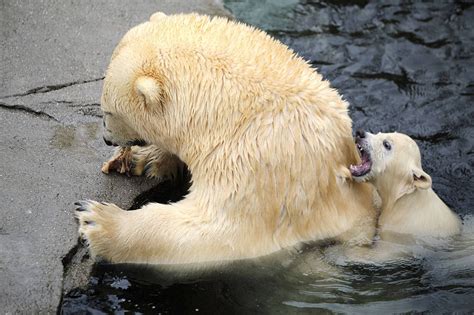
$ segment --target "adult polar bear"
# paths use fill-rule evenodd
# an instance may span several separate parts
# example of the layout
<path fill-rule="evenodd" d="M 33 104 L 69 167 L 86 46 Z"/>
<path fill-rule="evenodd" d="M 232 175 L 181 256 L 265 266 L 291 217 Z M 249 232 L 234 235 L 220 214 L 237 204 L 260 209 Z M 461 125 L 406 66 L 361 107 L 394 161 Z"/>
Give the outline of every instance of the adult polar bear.
<path fill-rule="evenodd" d="M 375 211 L 372 206 L 372 190 L 367 184 L 345 181 L 348 166 L 360 161 L 351 134 L 351 121 L 347 112 L 347 104 L 333 88 L 301 58 L 284 45 L 259 30 L 221 18 L 211 18 L 195 14 L 167 16 L 156 12 L 149 21 L 133 28 L 123 38 L 113 53 L 104 83 L 101 105 L 103 110 L 106 142 L 126 146 L 139 141 L 154 145 L 133 151 L 137 160 L 147 159 L 158 171 L 162 162 L 174 155 L 186 163 L 192 174 L 192 187 L 184 200 L 168 205 L 151 203 L 136 211 L 125 211 L 112 204 L 86 201 L 76 203 L 80 235 L 87 240 L 91 253 L 115 262 L 160 263 L 183 263 L 228 260 L 260 256 L 300 242 L 333 238 L 363 243 L 371 241 L 375 228 Z"/>

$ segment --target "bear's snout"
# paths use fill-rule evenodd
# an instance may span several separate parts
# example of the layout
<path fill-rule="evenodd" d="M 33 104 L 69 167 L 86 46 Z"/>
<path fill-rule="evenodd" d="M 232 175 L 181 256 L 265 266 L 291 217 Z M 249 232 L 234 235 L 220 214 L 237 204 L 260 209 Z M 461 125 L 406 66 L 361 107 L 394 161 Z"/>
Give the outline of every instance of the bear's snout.
<path fill-rule="evenodd" d="M 366 137 L 366 132 L 364 130 L 358 129 L 356 132 L 356 138 L 360 138 L 361 139 Z"/>
<path fill-rule="evenodd" d="M 104 137 L 103 138 L 103 139 L 106 144 L 106 145 L 111 146 L 118 146 L 118 145 L 108 140 Z"/>

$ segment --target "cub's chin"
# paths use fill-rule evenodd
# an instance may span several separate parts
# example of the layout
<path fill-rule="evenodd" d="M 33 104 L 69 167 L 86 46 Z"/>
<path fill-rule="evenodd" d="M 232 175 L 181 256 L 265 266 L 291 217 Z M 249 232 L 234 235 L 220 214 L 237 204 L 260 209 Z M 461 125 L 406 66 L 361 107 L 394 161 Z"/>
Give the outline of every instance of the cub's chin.
<path fill-rule="evenodd" d="M 365 182 L 369 181 L 372 177 L 372 173 L 370 172 L 362 176 L 356 176 L 352 175 L 352 178 L 355 182 Z M 350 173 L 352 174 L 352 172 Z"/>

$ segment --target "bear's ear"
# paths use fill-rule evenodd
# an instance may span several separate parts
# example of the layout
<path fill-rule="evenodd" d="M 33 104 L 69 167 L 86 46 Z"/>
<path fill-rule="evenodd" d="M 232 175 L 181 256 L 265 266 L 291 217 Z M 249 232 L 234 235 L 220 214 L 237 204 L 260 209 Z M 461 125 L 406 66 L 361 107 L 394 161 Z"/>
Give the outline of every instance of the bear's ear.
<path fill-rule="evenodd" d="M 161 88 L 158 82 L 154 78 L 147 76 L 140 76 L 135 82 L 135 89 L 138 95 L 144 99 L 145 103 L 145 107 L 149 109 L 154 107 L 158 107 L 161 101 Z"/>
<path fill-rule="evenodd" d="M 431 177 L 420 168 L 416 167 L 414 167 L 412 171 L 413 175 L 413 183 L 416 188 L 424 189 L 428 189 L 432 187 L 432 182 Z"/>
<path fill-rule="evenodd" d="M 427 189 L 431 188 L 431 177 L 426 173 L 419 167 L 413 166 L 410 172 L 403 176 L 405 179 L 401 181 L 401 183 L 396 199 L 398 199 L 407 194 L 411 194 L 417 189 Z"/>
<path fill-rule="evenodd" d="M 156 22 L 161 19 L 167 16 L 166 15 L 166 14 L 162 12 L 157 12 L 153 14 L 150 18 L 150 22 Z"/>

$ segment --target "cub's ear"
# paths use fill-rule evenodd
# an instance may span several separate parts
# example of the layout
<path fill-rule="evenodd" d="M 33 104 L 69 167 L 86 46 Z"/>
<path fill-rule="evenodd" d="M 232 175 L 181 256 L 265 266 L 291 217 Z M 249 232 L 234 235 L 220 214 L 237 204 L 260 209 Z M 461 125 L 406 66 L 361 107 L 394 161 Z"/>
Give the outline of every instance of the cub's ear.
<path fill-rule="evenodd" d="M 416 188 L 424 189 L 428 189 L 432 187 L 432 182 L 431 177 L 420 168 L 416 167 L 412 169 L 413 174 L 413 178 L 414 182 L 413 183 Z"/>
<path fill-rule="evenodd" d="M 135 82 L 135 89 L 138 95 L 144 99 L 145 103 L 145 107 L 149 109 L 160 106 L 161 98 L 162 94 L 161 88 L 158 82 L 154 78 L 147 76 L 140 76 Z"/>

